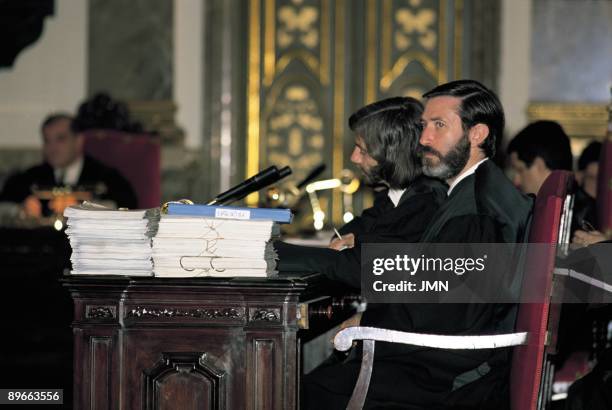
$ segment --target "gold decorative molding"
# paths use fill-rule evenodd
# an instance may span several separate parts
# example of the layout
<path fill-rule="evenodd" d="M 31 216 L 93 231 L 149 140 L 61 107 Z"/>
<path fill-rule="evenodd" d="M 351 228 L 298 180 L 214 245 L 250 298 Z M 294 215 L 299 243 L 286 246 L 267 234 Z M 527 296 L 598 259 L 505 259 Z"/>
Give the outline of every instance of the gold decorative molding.
<path fill-rule="evenodd" d="M 540 120 L 550 120 L 559 122 L 569 136 L 581 138 L 594 138 L 602 139 L 606 136 L 608 124 L 608 108 L 606 103 L 573 103 L 551 102 L 533 102 L 528 105 L 527 113 L 529 122 Z"/>
<path fill-rule="evenodd" d="M 390 70 L 391 66 L 391 49 L 392 41 L 391 43 L 392 25 L 392 7 L 391 0 L 383 0 L 382 9 L 382 20 L 388 23 L 383 26 L 381 35 L 382 39 L 381 53 L 382 51 L 381 62 L 382 72 L 385 73 Z"/>
<path fill-rule="evenodd" d="M 462 54 L 463 32 L 463 13 L 464 7 L 463 0 L 455 0 L 455 14 L 454 55 L 454 79 L 456 80 L 461 79 L 462 75 Z"/>
<path fill-rule="evenodd" d="M 331 0 L 322 0 L 321 5 L 321 26 L 320 31 L 321 31 L 320 54 L 320 80 L 322 85 L 329 85 L 329 69 L 330 65 L 329 60 L 330 39 L 329 34 L 329 2 Z"/>
<path fill-rule="evenodd" d="M 447 47 L 446 20 L 446 16 L 447 0 L 440 0 L 439 6 L 438 29 L 439 27 L 438 42 L 438 49 L 439 53 L 438 62 L 438 84 L 446 83 L 448 78 L 447 71 Z"/>
<path fill-rule="evenodd" d="M 335 176 L 340 174 L 343 168 L 343 145 L 344 123 L 344 97 L 345 93 L 344 80 L 344 71 L 345 23 L 345 0 L 336 0 L 335 21 L 335 48 L 334 81 L 334 90 L 333 105 L 334 109 L 333 142 L 332 173 Z M 338 189 L 333 191 L 332 216 L 332 221 L 337 222 L 342 221 L 342 203 L 341 193 Z"/>
<path fill-rule="evenodd" d="M 376 98 L 376 64 L 378 57 L 376 30 L 376 0 L 367 0 L 366 23 L 366 30 L 367 36 L 366 41 L 367 53 L 365 83 L 365 105 L 374 102 Z"/>
<path fill-rule="evenodd" d="M 439 75 L 439 71 L 436 66 L 436 63 L 425 53 L 418 51 L 411 52 L 408 52 L 401 56 L 394 64 L 392 69 L 387 72 L 380 80 L 380 87 L 382 91 L 386 92 L 397 78 L 403 73 L 406 68 L 412 61 L 416 61 L 420 62 L 427 72 L 434 78 Z"/>
<path fill-rule="evenodd" d="M 276 19 L 275 0 L 266 0 L 265 7 L 266 7 L 265 14 L 265 30 L 264 45 L 265 49 L 264 54 L 264 83 L 266 86 L 270 86 L 274 78 L 275 65 L 276 55 L 275 56 Z"/>
<path fill-rule="evenodd" d="M 260 0 L 251 0 L 249 12 L 249 69 L 247 91 L 247 107 L 248 117 L 247 140 L 247 153 L 246 176 L 248 177 L 256 174 L 259 169 L 260 129 Z M 258 194 L 254 193 L 246 197 L 246 203 L 249 205 L 256 205 L 258 201 Z"/>

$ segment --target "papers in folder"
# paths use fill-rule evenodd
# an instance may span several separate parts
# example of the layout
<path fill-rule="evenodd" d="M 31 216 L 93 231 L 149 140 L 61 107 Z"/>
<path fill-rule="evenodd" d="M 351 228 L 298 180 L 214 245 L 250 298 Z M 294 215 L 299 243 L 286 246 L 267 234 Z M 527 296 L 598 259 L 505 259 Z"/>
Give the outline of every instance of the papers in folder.
<path fill-rule="evenodd" d="M 65 208 L 64 215 L 67 219 L 67 232 L 73 252 L 71 258 L 73 274 L 93 274 L 141 276 L 152 276 L 151 239 L 156 231 L 159 219 L 159 213 L 158 209 L 123 211 L 125 210 L 114 210 L 93 204 L 86 204 Z"/>
<path fill-rule="evenodd" d="M 155 276 L 168 277 L 192 277 L 199 276 L 222 277 L 264 277 L 276 274 L 276 263 L 277 255 L 270 241 L 279 238 L 280 230 L 278 224 L 271 220 L 248 220 L 217 218 L 213 217 L 177 215 L 168 214 L 161 217 L 158 232 L 153 241 L 153 260 Z"/>
<path fill-rule="evenodd" d="M 74 274 L 180 277 L 210 276 L 217 277 L 266 277 L 277 273 L 276 264 L 277 255 L 271 242 L 280 236 L 279 224 L 274 220 L 244 219 L 239 214 L 237 219 L 228 219 L 228 213 L 221 212 L 222 218 L 201 216 L 201 208 L 193 215 L 160 215 L 159 209 L 124 211 L 114 210 L 90 204 L 66 208 L 64 215 L 67 219 L 67 232 L 73 252 L 71 258 Z"/>

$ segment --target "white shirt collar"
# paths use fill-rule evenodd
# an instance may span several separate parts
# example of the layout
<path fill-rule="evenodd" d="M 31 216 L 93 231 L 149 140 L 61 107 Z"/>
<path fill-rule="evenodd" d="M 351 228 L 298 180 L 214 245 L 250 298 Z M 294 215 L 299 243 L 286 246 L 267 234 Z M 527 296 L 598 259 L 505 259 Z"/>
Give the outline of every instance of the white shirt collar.
<path fill-rule="evenodd" d="M 388 192 L 388 196 L 394 205 L 394 207 L 397 207 L 402 196 L 406 189 L 389 189 Z"/>
<path fill-rule="evenodd" d="M 74 186 L 78 183 L 83 167 L 83 157 L 81 156 L 71 164 L 65 168 L 61 169 L 54 169 L 54 173 L 57 180 L 63 172 L 63 185 L 70 186 Z"/>
<path fill-rule="evenodd" d="M 455 186 L 462 180 L 471 175 L 475 173 L 475 171 L 480 165 L 481 164 L 489 158 L 487 157 L 486 157 L 466 170 L 456 178 L 450 186 L 447 192 L 447 195 L 450 195 Z"/>

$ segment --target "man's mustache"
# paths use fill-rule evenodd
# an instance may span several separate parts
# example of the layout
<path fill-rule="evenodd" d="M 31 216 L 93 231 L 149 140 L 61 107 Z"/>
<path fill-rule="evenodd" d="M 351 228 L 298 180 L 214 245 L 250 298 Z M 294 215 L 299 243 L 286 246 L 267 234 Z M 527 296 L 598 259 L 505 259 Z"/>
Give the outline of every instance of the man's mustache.
<path fill-rule="evenodd" d="M 443 159 L 443 155 L 438 151 L 428 146 L 420 145 L 418 147 L 418 154 L 422 157 L 424 154 L 429 153 L 434 155 L 441 159 Z"/>

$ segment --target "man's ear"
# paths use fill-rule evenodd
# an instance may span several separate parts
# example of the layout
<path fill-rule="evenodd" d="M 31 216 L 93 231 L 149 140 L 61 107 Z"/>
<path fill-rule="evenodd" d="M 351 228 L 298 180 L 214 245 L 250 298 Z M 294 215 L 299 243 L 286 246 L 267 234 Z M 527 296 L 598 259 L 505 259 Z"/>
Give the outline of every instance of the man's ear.
<path fill-rule="evenodd" d="M 481 145 L 489 135 L 489 128 L 486 124 L 478 123 L 470 128 L 468 136 L 472 145 L 477 147 Z"/>
<path fill-rule="evenodd" d="M 538 157 L 535 157 L 532 163 L 530 168 L 534 168 L 536 170 L 541 173 L 548 172 L 550 172 L 550 170 L 543 159 L 541 157 L 537 156 Z"/>
<path fill-rule="evenodd" d="M 83 134 L 81 133 L 77 133 L 75 136 L 76 140 L 75 143 L 76 141 L 77 150 L 81 153 L 83 153 L 84 149 L 84 142 L 85 138 Z"/>

